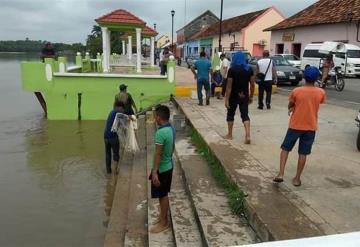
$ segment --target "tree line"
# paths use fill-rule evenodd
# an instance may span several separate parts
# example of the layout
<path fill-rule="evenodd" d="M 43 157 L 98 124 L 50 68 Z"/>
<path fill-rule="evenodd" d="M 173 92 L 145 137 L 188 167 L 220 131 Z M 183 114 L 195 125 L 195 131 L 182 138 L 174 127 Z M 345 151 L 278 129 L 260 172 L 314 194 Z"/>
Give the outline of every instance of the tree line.
<path fill-rule="evenodd" d="M 40 53 L 43 48 L 48 41 L 36 40 L 31 40 L 27 38 L 25 40 L 5 41 L 0 41 L 0 52 L 38 52 Z M 65 43 L 53 43 L 54 48 L 57 53 L 68 53 L 83 52 L 86 50 L 86 46 L 80 43 L 67 44 Z"/>

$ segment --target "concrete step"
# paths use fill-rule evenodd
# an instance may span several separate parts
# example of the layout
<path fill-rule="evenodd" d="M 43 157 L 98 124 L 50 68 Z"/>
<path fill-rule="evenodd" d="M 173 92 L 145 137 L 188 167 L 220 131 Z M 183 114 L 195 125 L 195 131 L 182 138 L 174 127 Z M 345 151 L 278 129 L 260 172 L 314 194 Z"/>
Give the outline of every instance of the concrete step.
<path fill-rule="evenodd" d="M 106 247 L 119 246 L 123 246 L 124 242 L 126 229 L 127 225 L 128 215 L 128 205 L 130 193 L 130 183 L 133 166 L 132 167 L 133 160 L 133 156 L 125 155 L 121 160 L 119 167 L 119 175 L 114 179 L 114 183 L 116 180 L 116 186 L 113 198 L 113 201 L 111 209 L 109 222 L 106 233 L 105 237 L 104 246 Z"/>
<path fill-rule="evenodd" d="M 174 161 L 174 171 L 173 176 L 172 187 L 170 195 L 170 205 L 171 217 L 173 229 L 174 236 L 177 247 L 199 247 L 203 246 L 201 235 L 198 227 L 190 200 L 187 194 L 182 172 L 179 163 L 176 158 Z"/>
<path fill-rule="evenodd" d="M 148 183 L 148 243 L 149 247 L 172 247 L 176 246 L 175 243 L 172 228 L 164 232 L 157 234 L 153 234 L 149 231 L 151 226 L 156 222 L 158 218 L 159 206 L 158 200 L 151 199 L 151 189 L 149 181 Z M 153 157 L 155 148 L 153 143 L 154 141 L 155 125 L 153 117 L 152 112 L 148 112 L 146 115 L 146 120 L 147 146 L 146 150 L 147 156 L 147 178 L 150 174 L 151 165 L 153 161 Z"/>
<path fill-rule="evenodd" d="M 197 222 L 199 223 L 199 227 L 205 246 L 227 246 L 251 244 L 258 241 L 254 232 L 249 226 L 245 218 L 241 218 L 233 214 L 228 205 L 228 200 L 223 189 L 219 187 L 212 175 L 207 163 L 200 155 L 195 152 L 195 148 L 190 142 L 189 138 L 178 138 L 176 144 L 176 153 L 182 169 L 187 190 L 190 196 L 191 202 Z"/>
<path fill-rule="evenodd" d="M 145 120 L 145 116 L 140 116 L 138 120 L 139 128 L 137 132 L 137 138 L 140 150 L 141 151 L 134 155 L 132 172 L 131 176 L 130 187 L 130 191 L 128 211 L 127 220 L 127 225 L 124 243 L 124 247 L 131 247 L 135 246 L 139 247 L 143 247 L 147 246 L 148 239 L 147 238 L 147 188 L 146 165 L 147 152 L 146 151 L 146 137 Z"/>

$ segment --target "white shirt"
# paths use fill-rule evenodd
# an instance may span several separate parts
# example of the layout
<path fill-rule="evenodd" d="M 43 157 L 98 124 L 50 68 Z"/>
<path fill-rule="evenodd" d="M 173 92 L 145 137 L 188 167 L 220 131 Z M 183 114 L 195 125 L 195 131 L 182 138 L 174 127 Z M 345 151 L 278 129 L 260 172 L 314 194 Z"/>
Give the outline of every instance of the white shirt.
<path fill-rule="evenodd" d="M 263 58 L 258 61 L 258 67 L 259 71 L 257 72 L 265 74 L 266 71 L 268 67 L 269 67 L 269 68 L 265 76 L 265 81 L 272 81 L 273 79 L 273 61 L 268 58 Z M 269 65 L 270 61 L 271 62 L 270 67 Z"/>
<path fill-rule="evenodd" d="M 224 58 L 221 62 L 220 66 L 221 68 L 221 74 L 223 78 L 227 78 L 229 67 L 230 69 L 230 61 L 226 58 Z"/>

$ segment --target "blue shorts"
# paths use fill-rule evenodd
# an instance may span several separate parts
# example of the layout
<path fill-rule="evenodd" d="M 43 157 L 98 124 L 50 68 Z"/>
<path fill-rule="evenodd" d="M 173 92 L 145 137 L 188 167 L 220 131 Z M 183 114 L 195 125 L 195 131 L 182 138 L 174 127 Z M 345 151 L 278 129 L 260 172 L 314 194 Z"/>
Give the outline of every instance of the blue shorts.
<path fill-rule="evenodd" d="M 312 146 L 314 142 L 316 133 L 315 131 L 304 131 L 300 130 L 288 129 L 286 136 L 281 147 L 284 151 L 288 151 L 289 153 L 293 149 L 298 139 L 299 139 L 299 144 L 298 153 L 301 155 L 307 155 L 311 154 Z"/>

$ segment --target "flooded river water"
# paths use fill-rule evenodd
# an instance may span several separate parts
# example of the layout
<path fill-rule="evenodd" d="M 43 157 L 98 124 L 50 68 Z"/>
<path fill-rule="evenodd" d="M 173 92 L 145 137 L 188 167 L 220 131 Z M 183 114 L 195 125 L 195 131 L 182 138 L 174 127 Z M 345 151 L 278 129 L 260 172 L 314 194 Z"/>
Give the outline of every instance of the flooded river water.
<path fill-rule="evenodd" d="M 104 121 L 48 121 L 44 119 L 41 107 L 32 93 L 22 91 L 20 79 L 20 60 L 38 59 L 33 56 L 14 54 L 0 54 L 0 224 L 0 246 L 99 246 L 103 244 L 113 188 L 112 183 L 104 174 L 102 133 Z"/>

